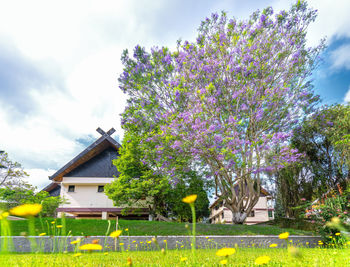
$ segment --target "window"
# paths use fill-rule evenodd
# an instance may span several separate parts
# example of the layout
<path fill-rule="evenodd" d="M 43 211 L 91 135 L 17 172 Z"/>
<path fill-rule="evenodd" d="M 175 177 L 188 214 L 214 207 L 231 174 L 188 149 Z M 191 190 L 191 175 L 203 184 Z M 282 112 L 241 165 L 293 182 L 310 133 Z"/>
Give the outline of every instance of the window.
<path fill-rule="evenodd" d="M 104 186 L 103 185 L 99 185 L 98 188 L 97 192 L 104 192 Z"/>
<path fill-rule="evenodd" d="M 268 210 L 268 217 L 273 217 L 273 213 L 272 210 Z"/>
<path fill-rule="evenodd" d="M 75 185 L 69 185 L 68 188 L 68 192 L 75 192 Z"/>
<path fill-rule="evenodd" d="M 255 211 L 253 209 L 248 216 L 249 217 L 255 217 Z"/>

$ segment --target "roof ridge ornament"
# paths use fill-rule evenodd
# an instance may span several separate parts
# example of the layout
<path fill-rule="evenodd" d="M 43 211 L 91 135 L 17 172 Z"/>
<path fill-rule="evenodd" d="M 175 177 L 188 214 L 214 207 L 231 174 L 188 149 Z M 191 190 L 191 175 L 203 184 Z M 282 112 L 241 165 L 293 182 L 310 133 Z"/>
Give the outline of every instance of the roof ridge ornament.
<path fill-rule="evenodd" d="M 107 133 L 104 131 L 99 127 L 95 130 L 103 136 L 111 136 L 116 130 L 112 127 L 109 131 L 108 129 Z"/>

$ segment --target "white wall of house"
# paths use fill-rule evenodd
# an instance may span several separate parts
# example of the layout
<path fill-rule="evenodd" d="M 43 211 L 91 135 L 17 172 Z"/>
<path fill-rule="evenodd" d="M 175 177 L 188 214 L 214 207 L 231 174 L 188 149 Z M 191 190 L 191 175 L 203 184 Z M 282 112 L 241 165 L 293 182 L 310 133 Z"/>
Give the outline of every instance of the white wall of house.
<path fill-rule="evenodd" d="M 114 178 L 87 177 L 63 177 L 61 184 L 61 197 L 67 200 L 67 203 L 61 204 L 60 207 L 66 207 L 75 208 L 79 207 L 83 208 L 110 208 L 114 207 L 113 201 L 108 198 L 104 192 L 98 192 L 98 185 L 105 185 L 112 182 Z M 74 192 L 68 192 L 69 185 L 74 185 L 75 187 Z"/>
<path fill-rule="evenodd" d="M 257 203 L 254 207 L 253 210 L 254 212 L 254 216 L 248 216 L 245 223 L 248 224 L 254 224 L 258 222 L 264 222 L 273 219 L 274 214 L 272 210 L 272 217 L 269 217 L 269 214 L 268 209 L 272 207 L 269 202 L 270 197 L 263 196 L 265 197 L 260 197 Z M 224 207 L 225 206 L 220 206 L 216 208 L 214 207 L 211 208 L 210 220 L 211 218 L 212 223 L 232 223 L 232 213 L 229 209 Z"/>

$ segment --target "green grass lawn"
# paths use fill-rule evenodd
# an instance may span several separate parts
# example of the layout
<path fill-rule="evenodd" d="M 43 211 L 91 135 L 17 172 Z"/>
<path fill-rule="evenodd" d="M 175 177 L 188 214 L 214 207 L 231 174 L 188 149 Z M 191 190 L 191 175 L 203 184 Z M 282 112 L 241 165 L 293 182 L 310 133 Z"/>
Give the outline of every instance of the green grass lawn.
<path fill-rule="evenodd" d="M 196 234 L 199 235 L 276 235 L 287 231 L 292 235 L 312 235 L 312 232 L 285 228 L 280 228 L 276 226 L 264 225 L 236 225 L 204 224 L 198 223 Z M 119 220 L 119 229 L 124 229 L 128 228 L 129 235 L 139 236 L 143 235 L 147 236 L 162 235 L 190 235 L 191 225 L 187 230 L 184 223 L 147 221 L 135 220 Z M 105 235 L 108 225 L 108 220 L 86 219 L 74 219 L 66 218 L 66 224 L 67 234 L 70 230 L 72 236 L 78 236 Z M 35 227 L 38 234 L 43 233 L 52 234 L 52 229 L 54 225 L 50 223 L 55 219 L 49 218 L 43 218 L 41 223 L 38 217 L 35 220 Z M 25 219 L 21 221 L 11 221 L 12 235 L 16 236 L 28 231 L 28 223 Z M 115 230 L 115 220 L 111 220 L 111 227 L 110 232 Z M 61 225 L 61 219 L 57 219 L 55 225 Z M 50 231 L 47 230 L 49 226 Z"/>
<path fill-rule="evenodd" d="M 85 253 L 75 258 L 72 254 L 13 254 L 0 256 L 0 266 L 82 266 L 86 267 L 91 266 L 127 266 L 127 259 L 130 258 L 132 262 L 132 266 L 221 266 L 220 261 L 224 259 L 216 256 L 216 250 L 197 250 L 194 256 L 190 250 L 173 250 L 164 252 L 156 251 L 113 252 L 106 255 L 103 253 Z M 318 248 L 314 249 L 300 248 L 300 257 L 296 258 L 289 254 L 287 250 L 279 248 L 275 249 L 267 249 L 247 248 L 245 249 L 239 249 L 232 255 L 227 258 L 227 266 L 255 266 L 255 260 L 261 256 L 270 256 L 270 260 L 267 266 L 350 266 L 350 253 L 349 249 L 324 249 Z"/>

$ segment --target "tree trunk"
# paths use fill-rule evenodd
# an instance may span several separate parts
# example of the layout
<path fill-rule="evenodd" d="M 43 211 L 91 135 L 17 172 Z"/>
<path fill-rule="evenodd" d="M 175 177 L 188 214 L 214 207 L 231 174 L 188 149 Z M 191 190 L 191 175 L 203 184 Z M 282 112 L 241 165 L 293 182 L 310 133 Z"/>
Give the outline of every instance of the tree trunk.
<path fill-rule="evenodd" d="M 247 217 L 247 213 L 245 212 L 232 212 L 232 223 L 235 224 L 243 224 L 245 221 Z"/>

